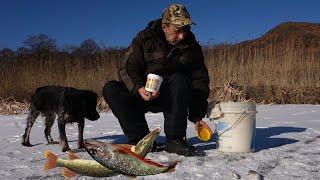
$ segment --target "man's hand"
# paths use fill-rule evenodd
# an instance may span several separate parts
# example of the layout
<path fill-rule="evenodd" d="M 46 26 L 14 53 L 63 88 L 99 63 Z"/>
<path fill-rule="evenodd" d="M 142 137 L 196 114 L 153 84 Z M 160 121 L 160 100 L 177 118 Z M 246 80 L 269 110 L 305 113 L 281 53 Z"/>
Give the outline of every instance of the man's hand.
<path fill-rule="evenodd" d="M 160 92 L 153 92 L 153 93 L 146 91 L 144 87 L 142 87 L 138 89 L 138 93 L 139 93 L 143 100 L 148 101 L 150 101 L 156 98 L 160 95 Z"/>
<path fill-rule="evenodd" d="M 211 132 L 211 128 L 201 119 L 197 121 L 195 125 L 195 129 L 196 131 L 200 128 L 206 128 L 210 130 Z"/>
<path fill-rule="evenodd" d="M 198 137 L 201 141 L 208 141 L 210 140 L 212 135 L 212 131 L 210 127 L 202 120 L 201 119 L 196 122 L 195 127 L 196 133 Z"/>

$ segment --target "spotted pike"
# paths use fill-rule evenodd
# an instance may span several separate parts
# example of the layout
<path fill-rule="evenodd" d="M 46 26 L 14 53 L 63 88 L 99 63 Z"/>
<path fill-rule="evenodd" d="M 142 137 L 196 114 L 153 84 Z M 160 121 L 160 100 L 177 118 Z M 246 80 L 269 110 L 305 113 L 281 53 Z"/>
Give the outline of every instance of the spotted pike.
<path fill-rule="evenodd" d="M 119 173 L 105 167 L 96 161 L 94 160 L 79 159 L 77 156 L 70 152 L 68 155 L 69 160 L 59 158 L 54 154 L 48 151 L 45 151 L 45 155 L 46 161 L 45 165 L 44 170 L 47 171 L 56 167 L 63 167 L 62 171 L 62 175 L 67 178 L 71 178 L 77 174 L 94 177 L 108 177 L 113 176 L 119 174 Z M 148 134 L 142 139 L 134 146 L 126 144 L 120 144 L 116 145 L 127 149 L 131 149 L 133 152 L 145 157 L 152 147 L 153 143 L 157 137 L 160 133 L 161 129 L 157 128 Z M 103 146 L 107 146 L 110 144 L 98 141 Z"/>
<path fill-rule="evenodd" d="M 92 140 L 87 140 L 84 144 L 86 150 L 90 155 L 91 157 L 104 166 L 114 171 L 125 175 L 134 176 L 140 176 L 151 175 L 168 172 L 172 172 L 178 162 L 175 162 L 168 166 L 165 166 L 144 158 L 124 147 L 114 144 L 108 144 L 102 143 L 98 141 Z"/>

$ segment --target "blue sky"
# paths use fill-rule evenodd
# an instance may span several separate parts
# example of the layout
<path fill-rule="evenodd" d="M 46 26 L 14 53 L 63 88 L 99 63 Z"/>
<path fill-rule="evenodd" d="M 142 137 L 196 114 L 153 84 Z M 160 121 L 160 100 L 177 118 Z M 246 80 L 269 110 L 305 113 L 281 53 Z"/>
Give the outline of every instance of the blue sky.
<path fill-rule="evenodd" d="M 191 28 L 201 44 L 211 43 L 212 44 L 224 42 L 238 42 L 259 37 L 273 27 L 282 22 L 292 21 L 320 23 L 320 15 L 319 10 L 320 4 L 320 0 L 219 0 L 191 0 L 187 1 L 145 0 L 81 0 L 77 1 L 65 0 L 0 0 L 0 15 L 1 19 L 0 32 L 0 48 L 7 47 L 14 49 L 23 46 L 23 42 L 28 35 L 42 33 L 47 34 L 51 37 L 56 40 L 58 46 L 63 47 L 66 45 L 78 45 L 84 40 L 90 38 L 94 40 L 98 43 L 107 46 L 128 46 L 134 36 L 147 25 L 149 21 L 161 17 L 162 10 L 171 3 L 176 2 L 184 4 L 189 11 L 193 20 L 197 25 Z"/>

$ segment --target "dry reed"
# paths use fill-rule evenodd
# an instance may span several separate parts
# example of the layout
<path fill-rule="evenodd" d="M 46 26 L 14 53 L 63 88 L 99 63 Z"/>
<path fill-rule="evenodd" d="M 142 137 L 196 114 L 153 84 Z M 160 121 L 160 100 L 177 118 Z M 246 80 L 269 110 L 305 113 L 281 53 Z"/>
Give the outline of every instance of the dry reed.
<path fill-rule="evenodd" d="M 212 47 L 203 47 L 205 62 L 209 70 L 211 95 L 210 98 L 227 82 L 232 81 L 240 85 L 244 88 L 247 98 L 250 98 L 257 102 L 272 103 L 320 103 L 320 47 L 319 42 L 308 44 L 302 42 L 299 38 L 292 37 L 280 43 L 277 39 L 255 45 L 242 44 L 234 45 L 220 45 Z M 111 51 L 113 53 L 103 53 L 96 57 L 82 58 L 71 58 L 68 56 L 61 56 L 61 58 L 42 58 L 35 55 L 27 58 L 10 61 L 0 61 L 0 97 L 4 98 L 12 96 L 19 100 L 28 100 L 37 87 L 47 85 L 59 85 L 92 90 L 101 95 L 104 84 L 108 81 L 113 79 L 117 79 L 117 72 L 121 64 L 121 60 L 124 54 L 123 49 Z"/>

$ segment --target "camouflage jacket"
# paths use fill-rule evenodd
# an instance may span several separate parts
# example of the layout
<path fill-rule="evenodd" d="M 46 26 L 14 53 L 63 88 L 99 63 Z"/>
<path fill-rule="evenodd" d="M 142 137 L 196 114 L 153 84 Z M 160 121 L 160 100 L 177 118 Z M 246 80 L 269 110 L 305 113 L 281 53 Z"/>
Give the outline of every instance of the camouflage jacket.
<path fill-rule="evenodd" d="M 205 65 L 201 47 L 197 42 L 192 32 L 189 32 L 184 40 L 177 45 L 173 46 L 168 44 L 161 26 L 161 19 L 158 19 L 149 23 L 147 28 L 139 32 L 132 42 L 125 56 L 124 62 L 119 72 L 119 78 L 126 86 L 132 94 L 136 94 L 139 87 L 144 87 L 146 80 L 146 78 L 149 73 L 153 73 L 165 77 L 175 72 L 181 72 L 189 76 L 192 80 L 193 90 L 192 104 L 189 110 L 189 119 L 193 122 L 201 118 L 205 115 L 207 107 L 207 100 L 209 93 L 209 78 L 207 69 Z"/>

